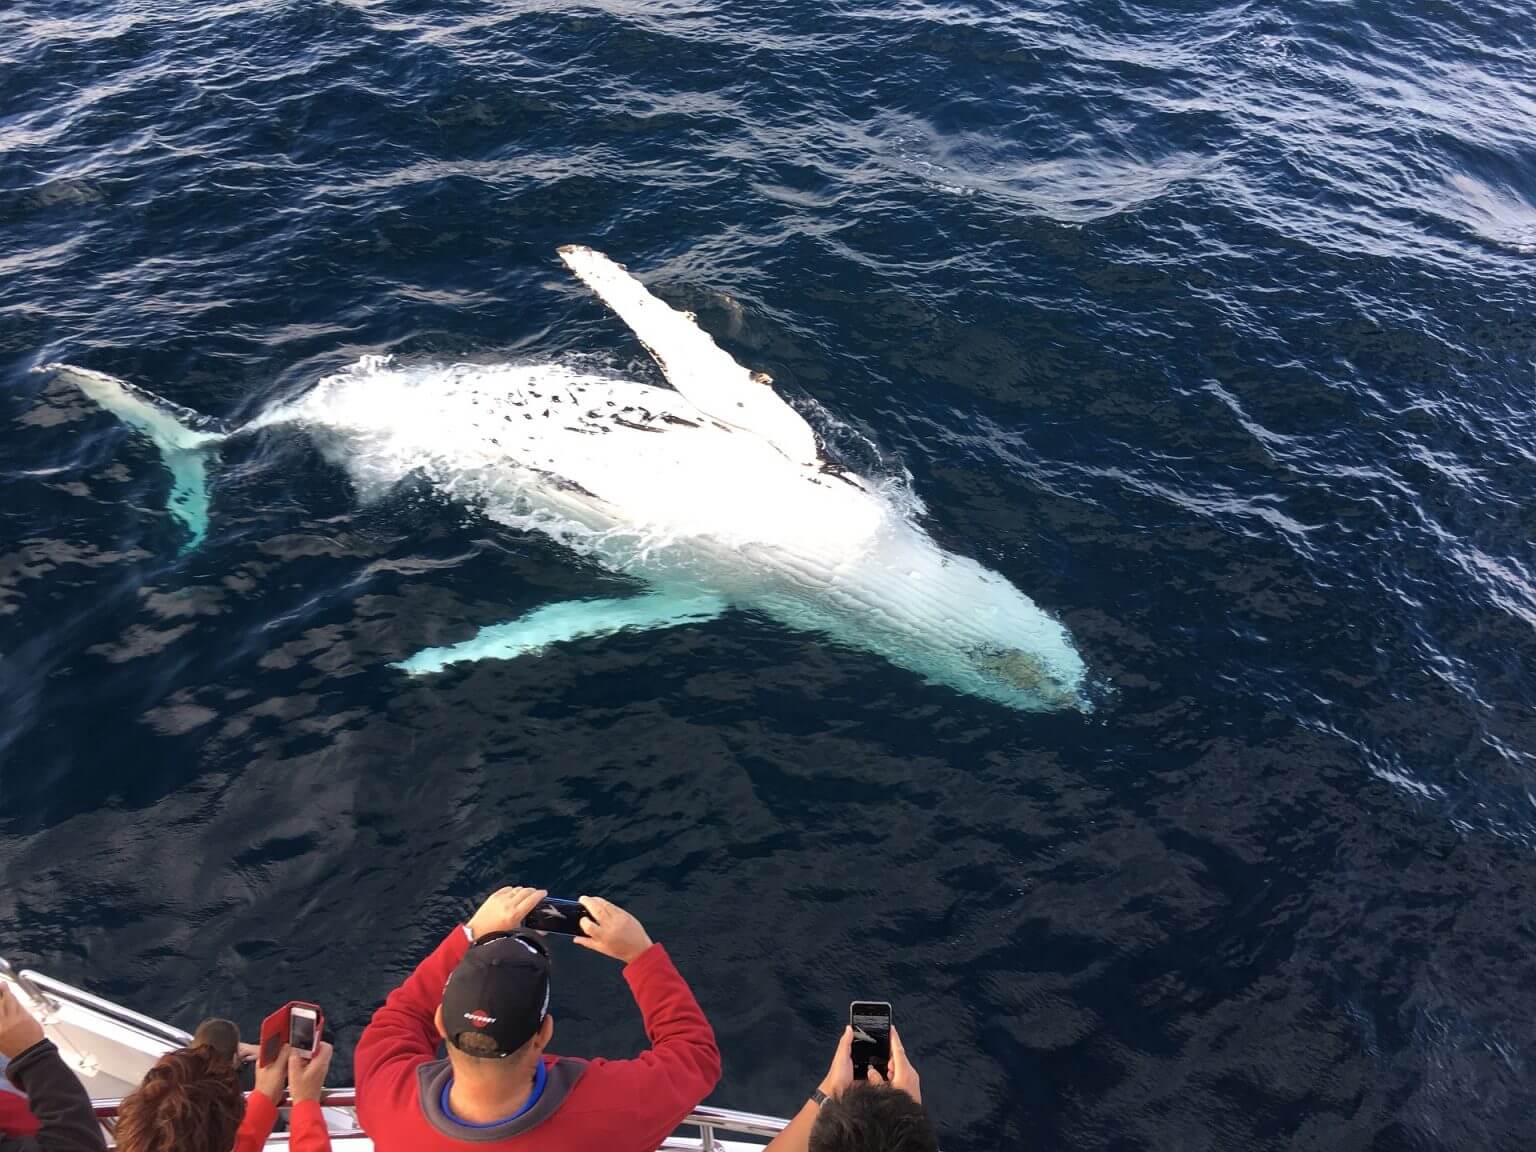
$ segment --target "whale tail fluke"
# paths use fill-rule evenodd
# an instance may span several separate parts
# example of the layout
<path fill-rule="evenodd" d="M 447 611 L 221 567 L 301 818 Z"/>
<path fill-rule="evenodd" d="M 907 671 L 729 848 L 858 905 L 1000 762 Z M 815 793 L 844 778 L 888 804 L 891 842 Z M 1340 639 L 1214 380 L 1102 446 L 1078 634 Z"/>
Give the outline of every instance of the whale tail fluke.
<path fill-rule="evenodd" d="M 75 385 L 94 402 L 152 441 L 172 479 L 167 507 L 172 516 L 183 524 L 190 535 L 181 552 L 194 550 L 205 537 L 209 519 L 207 468 L 210 457 L 229 434 L 208 418 L 109 375 L 75 366 L 55 363 L 41 369 Z"/>

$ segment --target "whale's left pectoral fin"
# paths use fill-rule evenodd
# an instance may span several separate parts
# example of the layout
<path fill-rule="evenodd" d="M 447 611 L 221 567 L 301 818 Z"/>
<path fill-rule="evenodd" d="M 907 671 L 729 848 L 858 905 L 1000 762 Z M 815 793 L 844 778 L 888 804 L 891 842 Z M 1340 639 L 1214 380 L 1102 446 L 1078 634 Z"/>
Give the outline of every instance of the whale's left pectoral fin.
<path fill-rule="evenodd" d="M 767 375 L 750 372 L 716 344 L 689 313 L 679 312 L 652 294 L 637 278 L 603 254 L 582 245 L 566 245 L 558 250 L 563 262 L 633 330 L 677 391 L 703 413 L 722 423 L 754 434 L 771 443 L 792 462 L 816 468 L 821 458 L 815 433 L 802 416 L 775 392 Z"/>
<path fill-rule="evenodd" d="M 721 615 L 728 607 L 727 602 L 710 594 L 657 592 L 631 598 L 576 600 L 543 606 L 511 622 L 488 626 L 460 644 L 425 649 L 393 666 L 415 675 L 435 673 L 455 663 L 487 659 L 510 659 L 540 652 L 555 643 L 612 635 L 619 632 L 665 628 L 706 621 Z"/>

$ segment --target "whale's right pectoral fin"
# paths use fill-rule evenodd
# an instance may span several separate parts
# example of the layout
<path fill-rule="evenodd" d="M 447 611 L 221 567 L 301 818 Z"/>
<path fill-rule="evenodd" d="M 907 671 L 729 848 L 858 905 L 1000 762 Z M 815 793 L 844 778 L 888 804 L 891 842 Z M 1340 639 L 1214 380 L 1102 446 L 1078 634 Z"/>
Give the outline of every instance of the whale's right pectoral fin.
<path fill-rule="evenodd" d="M 513 621 L 482 628 L 474 637 L 453 646 L 429 648 L 393 665 L 411 674 L 433 674 L 455 663 L 487 659 L 509 659 L 541 652 L 550 645 L 585 638 L 602 637 L 620 632 L 665 628 L 711 620 L 727 610 L 727 602 L 710 594 L 658 592 L 630 598 L 568 601 L 541 607 Z"/>
<path fill-rule="evenodd" d="M 807 467 L 818 466 L 820 459 L 815 433 L 801 415 L 775 392 L 767 375 L 751 373 L 718 346 L 688 313 L 677 311 L 651 293 L 639 280 L 602 253 L 581 245 L 565 245 L 558 250 L 565 264 L 633 330 L 677 391 L 703 413 L 721 423 L 751 433 L 771 443 L 789 459 Z"/>

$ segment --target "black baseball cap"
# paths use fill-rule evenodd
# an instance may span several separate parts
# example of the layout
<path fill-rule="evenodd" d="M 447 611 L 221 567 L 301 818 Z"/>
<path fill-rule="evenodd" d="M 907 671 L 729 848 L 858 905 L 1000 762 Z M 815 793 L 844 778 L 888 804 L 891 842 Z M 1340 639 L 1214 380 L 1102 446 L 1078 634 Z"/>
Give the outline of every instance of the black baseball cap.
<path fill-rule="evenodd" d="M 538 938 L 519 933 L 491 933 L 472 945 L 450 977 L 442 995 L 442 1022 L 449 1042 L 462 1051 L 479 1058 L 501 1058 L 516 1052 L 534 1036 L 549 1011 L 551 965 L 547 950 Z M 467 1034 L 488 1039 L 491 1045 L 477 1039 L 466 1046 L 459 1038 Z"/>

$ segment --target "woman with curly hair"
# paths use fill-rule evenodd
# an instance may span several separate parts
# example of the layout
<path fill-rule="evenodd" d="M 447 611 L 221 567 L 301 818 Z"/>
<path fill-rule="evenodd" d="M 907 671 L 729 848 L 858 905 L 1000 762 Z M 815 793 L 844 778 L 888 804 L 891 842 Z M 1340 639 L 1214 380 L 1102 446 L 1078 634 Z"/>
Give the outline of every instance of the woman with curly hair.
<path fill-rule="evenodd" d="M 200 1045 L 167 1053 L 150 1069 L 137 1089 L 122 1101 L 114 1134 L 120 1152 L 231 1152 L 246 1107 L 234 1063 L 210 1045 Z"/>
<path fill-rule="evenodd" d="M 290 1146 L 298 1152 L 329 1152 L 330 1142 L 319 1103 L 332 1051 L 331 1044 L 321 1044 L 313 1059 L 304 1059 L 285 1048 L 272 1066 L 257 1069 L 256 1089 L 247 1104 L 236 1074 L 237 1063 L 217 1046 L 204 1043 L 167 1053 L 151 1069 L 136 1091 L 122 1101 L 114 1135 L 118 1152 L 252 1152 L 261 1148 L 276 1122 L 286 1087 L 292 1108 Z"/>

